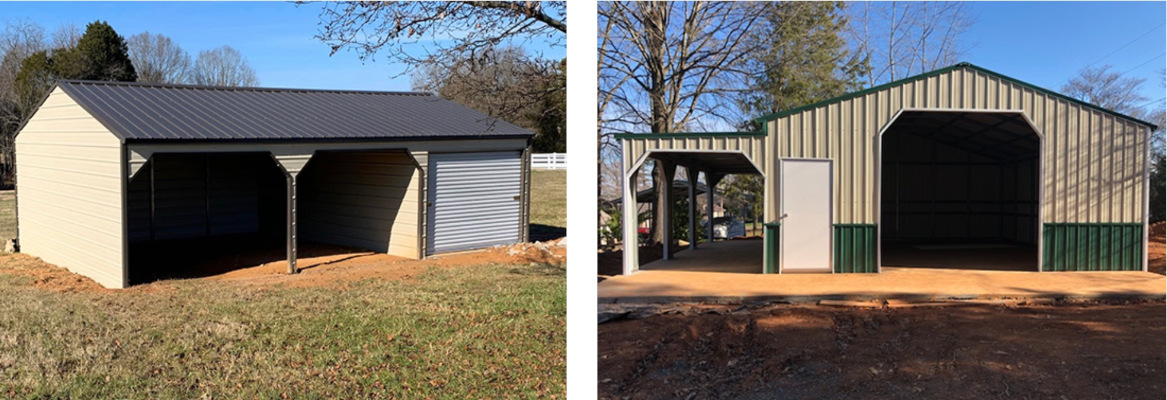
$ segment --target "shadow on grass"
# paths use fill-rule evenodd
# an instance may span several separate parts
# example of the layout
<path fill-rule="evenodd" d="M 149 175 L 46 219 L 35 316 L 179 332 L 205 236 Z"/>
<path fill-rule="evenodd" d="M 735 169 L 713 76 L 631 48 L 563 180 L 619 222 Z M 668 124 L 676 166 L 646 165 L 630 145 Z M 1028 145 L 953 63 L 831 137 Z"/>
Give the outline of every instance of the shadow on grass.
<path fill-rule="evenodd" d="M 539 224 L 529 224 L 529 236 L 531 241 L 546 241 L 558 239 L 566 236 L 567 229 L 565 227 L 561 227 Z"/>

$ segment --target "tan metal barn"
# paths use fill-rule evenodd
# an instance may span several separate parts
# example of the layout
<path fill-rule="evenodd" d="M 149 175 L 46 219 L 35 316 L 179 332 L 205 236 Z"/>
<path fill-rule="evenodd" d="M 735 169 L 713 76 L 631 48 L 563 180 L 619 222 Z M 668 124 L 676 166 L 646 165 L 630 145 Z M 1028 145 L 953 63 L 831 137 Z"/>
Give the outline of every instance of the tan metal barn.
<path fill-rule="evenodd" d="M 649 134 L 619 134 L 623 150 L 626 204 L 635 194 L 631 188 L 640 167 L 651 157 L 670 177 L 678 165 L 689 169 L 691 177 L 700 172 L 714 184 L 727 174 L 757 174 L 764 177 L 765 241 L 757 272 L 877 272 L 893 257 L 899 266 L 923 259 L 932 267 L 953 258 L 998 254 L 1000 259 L 984 261 L 1008 269 L 1039 271 L 1144 270 L 1148 195 L 1148 137 L 1155 127 L 1150 123 L 1092 105 L 967 63 L 960 64 L 757 119 L 765 128 L 760 132 Z M 624 252 L 624 274 L 638 270 L 637 252 Z M 638 246 L 636 231 L 624 229 L 626 247 Z M 637 226 L 634 214 L 625 216 L 624 227 Z"/>
<path fill-rule="evenodd" d="M 290 272 L 295 273 L 299 239 L 355 247 L 416 259 L 432 254 L 480 248 L 528 240 L 530 131 L 443 99 L 422 93 L 212 87 L 61 80 L 16 136 L 18 249 L 91 278 L 109 288 L 123 288 L 135 281 L 135 272 L 150 267 L 148 253 L 161 251 L 172 255 L 200 251 L 213 237 L 244 248 L 255 240 L 274 238 L 285 249 Z"/>

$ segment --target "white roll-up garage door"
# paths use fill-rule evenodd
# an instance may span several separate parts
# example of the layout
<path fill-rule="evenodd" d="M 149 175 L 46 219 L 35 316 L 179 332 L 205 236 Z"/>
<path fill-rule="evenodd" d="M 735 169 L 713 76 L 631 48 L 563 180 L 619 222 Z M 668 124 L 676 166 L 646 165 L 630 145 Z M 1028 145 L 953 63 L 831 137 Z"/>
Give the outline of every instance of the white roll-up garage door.
<path fill-rule="evenodd" d="M 430 154 L 429 161 L 428 192 L 429 210 L 427 221 L 428 233 L 427 254 L 432 254 L 481 248 L 518 242 L 521 219 L 521 152 L 510 152 Z"/>

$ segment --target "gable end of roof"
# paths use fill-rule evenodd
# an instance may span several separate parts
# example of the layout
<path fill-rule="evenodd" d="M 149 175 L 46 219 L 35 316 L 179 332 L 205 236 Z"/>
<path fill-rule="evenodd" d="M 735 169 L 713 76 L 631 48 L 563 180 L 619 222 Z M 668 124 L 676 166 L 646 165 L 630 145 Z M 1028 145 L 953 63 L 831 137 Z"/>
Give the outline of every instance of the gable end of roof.
<path fill-rule="evenodd" d="M 961 62 L 950 66 L 865 89 L 791 109 L 765 115 L 754 119 L 755 122 L 764 123 L 804 111 L 848 100 L 889 88 L 947 73 L 959 69 L 966 69 L 979 72 L 1018 85 L 1088 108 L 1145 125 L 1153 131 L 1158 128 L 1155 124 L 1127 115 L 1076 99 L 1048 89 L 983 68 L 967 62 Z"/>

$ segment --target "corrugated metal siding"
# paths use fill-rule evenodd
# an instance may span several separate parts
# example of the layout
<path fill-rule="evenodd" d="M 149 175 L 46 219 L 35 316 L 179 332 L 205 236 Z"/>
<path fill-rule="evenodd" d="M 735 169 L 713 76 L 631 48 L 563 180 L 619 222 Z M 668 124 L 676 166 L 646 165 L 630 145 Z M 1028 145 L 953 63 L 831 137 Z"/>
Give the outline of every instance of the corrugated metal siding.
<path fill-rule="evenodd" d="M 429 155 L 429 201 L 432 205 L 429 210 L 427 254 L 466 250 L 519 242 L 522 217 L 521 212 L 522 159 L 520 152 L 496 152 L 492 153 L 450 153 Z"/>
<path fill-rule="evenodd" d="M 1143 263 L 1143 225 L 1139 223 L 1102 223 L 1098 224 L 1080 223 L 1048 223 L 1043 228 L 1043 271 L 1141 271 Z"/>
<path fill-rule="evenodd" d="M 63 92 L 56 88 L 15 139 L 18 180 L 17 195 L 21 251 L 93 279 L 105 287 L 116 288 L 125 287 L 121 184 L 122 174 L 121 145 L 118 139 Z"/>
<path fill-rule="evenodd" d="M 1045 137 L 1043 176 L 1041 180 L 1045 194 L 1042 220 L 1046 222 L 1141 222 L 1143 214 L 1144 162 L 1143 150 L 1148 128 L 1133 121 L 1079 105 L 969 68 L 958 68 L 951 71 L 828 105 L 806 110 L 768 122 L 766 147 L 777 150 L 766 155 L 771 160 L 786 157 L 830 158 L 836 160 L 835 177 L 837 198 L 834 219 L 841 223 L 875 223 L 876 142 L 878 134 L 898 111 L 905 108 L 1002 110 L 1023 110 Z M 777 196 L 771 193 L 767 209 L 777 209 Z M 767 175 L 774 177 L 772 163 Z M 1106 175 L 1103 165 L 1112 172 Z"/>
<path fill-rule="evenodd" d="M 132 241 L 153 239 L 157 240 L 178 239 L 219 235 L 256 233 L 259 228 L 259 172 L 264 168 L 271 168 L 271 157 L 247 154 L 156 154 L 131 182 L 128 188 L 130 204 L 130 237 Z M 149 196 L 153 184 L 153 204 Z"/>
<path fill-rule="evenodd" d="M 873 273 L 878 272 L 877 259 L 877 235 L 876 224 L 834 224 L 833 229 L 834 235 L 833 252 L 834 273 Z"/>
<path fill-rule="evenodd" d="M 623 140 L 623 155 L 631 167 L 646 154 L 655 150 L 664 151 L 710 151 L 741 152 L 757 166 L 762 171 L 766 171 L 767 163 L 765 140 L 763 136 L 718 136 L 714 137 L 694 135 L 690 138 L 679 134 L 677 137 L 659 138 L 640 138 Z"/>
<path fill-rule="evenodd" d="M 299 232 L 302 239 L 363 248 L 409 258 L 420 258 L 417 234 L 419 172 L 412 159 L 405 152 L 330 153 L 317 153 L 299 176 Z"/>
<path fill-rule="evenodd" d="M 243 87 L 220 87 L 114 82 L 63 81 L 59 86 L 110 126 L 113 133 L 127 139 L 177 140 L 419 138 L 534 136 L 532 132 L 448 100 L 424 93 L 310 90 Z"/>
<path fill-rule="evenodd" d="M 765 248 L 764 255 L 764 273 L 777 273 L 777 261 L 779 245 L 781 223 L 764 223 L 764 244 Z"/>

